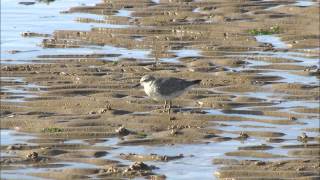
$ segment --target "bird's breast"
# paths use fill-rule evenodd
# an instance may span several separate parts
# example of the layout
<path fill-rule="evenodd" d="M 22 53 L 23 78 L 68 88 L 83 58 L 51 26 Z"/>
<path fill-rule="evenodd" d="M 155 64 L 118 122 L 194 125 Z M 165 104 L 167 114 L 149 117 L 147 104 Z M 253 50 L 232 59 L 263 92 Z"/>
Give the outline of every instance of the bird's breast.
<path fill-rule="evenodd" d="M 157 89 L 153 83 L 149 83 L 144 85 L 144 90 L 146 94 L 150 97 L 155 100 L 159 100 L 162 98 L 160 97 L 159 96 L 159 92 L 158 94 Z"/>
<path fill-rule="evenodd" d="M 154 94 L 155 90 L 154 85 L 153 87 L 151 83 L 146 84 L 144 85 L 144 89 L 145 93 L 149 96 L 153 96 L 151 95 Z"/>

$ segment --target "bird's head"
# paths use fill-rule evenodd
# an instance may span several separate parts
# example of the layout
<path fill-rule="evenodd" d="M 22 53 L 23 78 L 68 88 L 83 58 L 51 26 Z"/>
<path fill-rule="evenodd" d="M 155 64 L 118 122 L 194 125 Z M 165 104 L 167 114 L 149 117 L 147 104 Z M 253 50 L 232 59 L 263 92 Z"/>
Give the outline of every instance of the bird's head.
<path fill-rule="evenodd" d="M 153 81 L 154 79 L 155 81 L 155 77 L 151 75 L 146 75 L 141 78 L 139 83 L 131 87 L 135 88 L 140 86 L 144 86 L 149 83 Z"/>
<path fill-rule="evenodd" d="M 154 79 L 155 81 L 155 77 L 151 75 L 146 75 L 144 76 L 140 79 L 140 83 L 143 87 L 146 83 L 147 84 L 153 81 Z"/>

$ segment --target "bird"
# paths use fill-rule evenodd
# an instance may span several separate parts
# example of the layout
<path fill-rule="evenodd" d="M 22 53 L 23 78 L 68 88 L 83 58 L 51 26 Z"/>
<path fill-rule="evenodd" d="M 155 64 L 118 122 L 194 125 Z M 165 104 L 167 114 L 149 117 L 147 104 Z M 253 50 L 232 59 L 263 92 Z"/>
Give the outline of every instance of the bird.
<path fill-rule="evenodd" d="M 172 77 L 162 77 L 164 78 L 158 77 L 159 78 L 152 76 L 154 75 L 144 75 L 140 80 L 140 81 L 139 85 L 143 86 L 145 92 L 148 96 L 154 100 L 159 101 L 165 101 L 164 108 L 164 112 L 166 109 L 168 105 L 168 113 L 170 114 L 171 107 L 173 99 L 183 94 L 184 93 L 193 86 L 196 85 L 200 84 L 201 80 L 188 80 Z"/>

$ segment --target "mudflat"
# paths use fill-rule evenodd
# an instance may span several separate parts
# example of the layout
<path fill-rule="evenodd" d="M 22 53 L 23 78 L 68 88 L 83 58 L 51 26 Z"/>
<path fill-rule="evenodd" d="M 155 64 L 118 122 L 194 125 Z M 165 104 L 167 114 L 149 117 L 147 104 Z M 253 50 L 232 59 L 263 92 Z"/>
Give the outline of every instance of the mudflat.
<path fill-rule="evenodd" d="M 118 27 L 94 27 L 89 30 L 57 30 L 50 34 L 31 32 L 21 34 L 25 38 L 42 38 L 40 46 L 44 49 L 57 50 L 57 54 L 42 54 L 24 64 L 2 64 L 1 69 L 1 129 L 9 129 L 13 139 L 28 135 L 33 136 L 17 142 L 1 144 L 1 176 L 10 178 L 9 174 L 24 174 L 30 178 L 65 179 L 126 179 L 140 177 L 151 179 L 185 179 L 199 177 L 206 179 L 262 179 L 267 177 L 271 179 L 316 179 L 320 178 L 319 123 L 319 84 L 320 72 L 318 64 L 319 58 L 319 1 L 304 6 L 294 1 L 214 1 L 162 0 L 158 2 L 147 0 L 108 0 L 89 6 L 72 7 L 62 14 L 84 13 L 103 17 L 99 19 L 79 17 L 74 21 L 81 23 L 110 24 Z M 202 83 L 175 100 L 171 115 L 162 109 L 163 102 L 157 102 L 148 98 L 141 88 L 132 88 L 146 73 L 161 77 L 176 77 L 188 79 L 201 79 Z M 79 53 L 58 54 L 61 49 L 93 48 L 93 53 Z M 94 49 L 102 49 L 107 46 L 115 47 L 113 52 L 95 53 Z M 17 50 L 10 53 L 22 53 Z"/>

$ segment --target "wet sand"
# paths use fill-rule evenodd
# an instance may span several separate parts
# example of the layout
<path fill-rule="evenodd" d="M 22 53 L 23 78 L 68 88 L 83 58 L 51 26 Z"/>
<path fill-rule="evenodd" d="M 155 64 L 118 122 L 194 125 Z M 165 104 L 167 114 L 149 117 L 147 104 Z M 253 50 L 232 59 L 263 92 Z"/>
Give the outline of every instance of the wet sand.
<path fill-rule="evenodd" d="M 23 38 L 37 38 L 40 46 L 36 52 L 29 53 L 34 47 L 25 50 L 15 46 L 7 51 L 1 69 L 1 176 L 7 179 L 15 179 L 20 176 L 26 179 L 44 178 L 51 179 L 124 179 L 140 177 L 148 179 L 192 179 L 196 178 L 211 179 L 260 179 L 265 177 L 285 179 L 316 179 L 320 178 L 319 143 L 319 57 L 319 6 L 317 2 L 304 6 L 293 1 L 170 1 L 162 0 L 158 3 L 146 0 L 116 0 L 89 5 L 81 5 L 62 11 L 59 17 L 74 15 L 74 30 L 57 28 L 54 32 L 34 32 L 22 33 Z M 141 88 L 132 88 L 145 73 L 163 77 L 176 77 L 202 80 L 201 84 L 174 100 L 173 112 L 169 115 L 161 109 L 164 102 L 155 102 L 147 97 Z M 81 24 L 91 27 L 83 30 Z"/>

